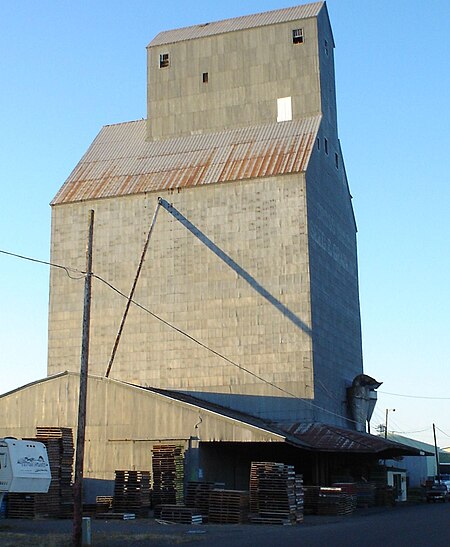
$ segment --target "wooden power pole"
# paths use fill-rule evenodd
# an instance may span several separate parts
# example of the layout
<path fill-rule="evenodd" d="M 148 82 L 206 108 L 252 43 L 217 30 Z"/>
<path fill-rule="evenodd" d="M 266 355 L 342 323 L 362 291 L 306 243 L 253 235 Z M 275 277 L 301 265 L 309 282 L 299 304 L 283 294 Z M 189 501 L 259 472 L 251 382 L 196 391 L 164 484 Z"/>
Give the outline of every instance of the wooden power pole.
<path fill-rule="evenodd" d="M 86 412 L 88 369 L 90 321 L 92 270 L 93 228 L 94 226 L 94 210 L 89 210 L 88 232 L 88 236 L 86 256 L 86 270 L 84 296 L 81 359 L 77 434 L 75 470 L 74 495 L 73 530 L 73 543 L 74 547 L 80 547 L 82 544 L 82 490 L 85 442 Z"/>
<path fill-rule="evenodd" d="M 436 474 L 439 484 L 441 484 L 440 473 L 439 453 L 438 450 L 436 438 L 435 424 L 433 423 L 433 428 L 434 444 L 435 450 L 436 470 Z"/>

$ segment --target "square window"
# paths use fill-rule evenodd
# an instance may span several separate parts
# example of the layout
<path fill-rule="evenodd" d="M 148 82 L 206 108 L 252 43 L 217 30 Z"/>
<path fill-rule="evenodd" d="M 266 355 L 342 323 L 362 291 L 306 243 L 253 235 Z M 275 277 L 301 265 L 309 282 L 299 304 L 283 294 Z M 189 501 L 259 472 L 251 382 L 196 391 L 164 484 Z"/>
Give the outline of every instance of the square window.
<path fill-rule="evenodd" d="M 169 54 L 167 53 L 163 53 L 165 54 L 160 54 L 159 61 L 159 68 L 164 68 L 169 67 Z"/>
<path fill-rule="evenodd" d="M 292 101 L 291 97 L 286 97 L 282 98 L 277 98 L 277 122 L 292 121 Z"/>
<path fill-rule="evenodd" d="M 292 30 L 292 35 L 293 43 L 296 44 L 302 43 L 304 42 L 303 29 L 296 29 Z"/>

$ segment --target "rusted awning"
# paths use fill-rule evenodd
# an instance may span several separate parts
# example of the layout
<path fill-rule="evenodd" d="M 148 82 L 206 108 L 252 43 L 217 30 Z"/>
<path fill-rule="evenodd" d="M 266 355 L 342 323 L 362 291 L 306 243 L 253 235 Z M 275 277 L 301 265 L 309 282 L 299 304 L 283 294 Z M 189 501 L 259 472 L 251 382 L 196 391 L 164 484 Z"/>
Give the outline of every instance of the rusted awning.
<path fill-rule="evenodd" d="M 287 440 L 293 444 L 297 442 L 308 445 L 311 449 L 323 452 L 337 453 L 376 454 L 382 457 L 386 457 L 422 455 L 420 450 L 400 443 L 387 440 L 382 437 L 325 424 L 317 423 L 294 423 L 287 426 L 285 425 L 280 427 L 287 433 Z"/>

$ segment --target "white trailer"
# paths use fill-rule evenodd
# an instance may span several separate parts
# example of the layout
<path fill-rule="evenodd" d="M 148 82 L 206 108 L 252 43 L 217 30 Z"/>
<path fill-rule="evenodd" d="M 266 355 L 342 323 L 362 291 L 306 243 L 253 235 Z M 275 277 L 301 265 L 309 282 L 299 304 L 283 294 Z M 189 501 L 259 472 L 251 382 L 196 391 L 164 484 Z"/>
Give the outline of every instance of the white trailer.
<path fill-rule="evenodd" d="M 20 493 L 44 493 L 48 492 L 51 480 L 51 472 L 46 448 L 44 444 L 40 442 L 10 438 L 2 438 L 0 441 L 0 506 L 5 493 L 9 492 Z"/>

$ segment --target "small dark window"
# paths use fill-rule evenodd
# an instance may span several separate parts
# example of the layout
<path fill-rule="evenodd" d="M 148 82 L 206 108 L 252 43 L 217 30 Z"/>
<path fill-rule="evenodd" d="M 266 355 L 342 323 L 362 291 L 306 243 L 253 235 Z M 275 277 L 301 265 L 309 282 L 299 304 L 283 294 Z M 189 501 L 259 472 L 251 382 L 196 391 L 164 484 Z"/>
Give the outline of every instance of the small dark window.
<path fill-rule="evenodd" d="M 318 136 L 317 141 L 317 149 L 320 150 L 320 139 Z"/>
<path fill-rule="evenodd" d="M 159 68 L 164 68 L 169 67 L 169 54 L 167 53 L 163 53 L 165 54 L 160 54 L 159 61 Z"/>
<path fill-rule="evenodd" d="M 208 72 L 204 72 L 202 75 L 202 79 L 203 83 L 208 83 L 209 77 Z"/>
<path fill-rule="evenodd" d="M 296 44 L 303 43 L 304 41 L 303 29 L 295 29 L 292 31 L 292 35 L 293 43 Z"/>
<path fill-rule="evenodd" d="M 325 137 L 324 142 L 324 146 L 325 152 L 328 156 L 328 141 Z"/>
<path fill-rule="evenodd" d="M 328 42 L 326 39 L 324 42 L 324 46 L 325 54 L 328 56 L 329 55 Z"/>
<path fill-rule="evenodd" d="M 339 157 L 337 153 L 335 153 L 335 163 L 337 170 L 339 167 Z"/>

